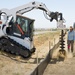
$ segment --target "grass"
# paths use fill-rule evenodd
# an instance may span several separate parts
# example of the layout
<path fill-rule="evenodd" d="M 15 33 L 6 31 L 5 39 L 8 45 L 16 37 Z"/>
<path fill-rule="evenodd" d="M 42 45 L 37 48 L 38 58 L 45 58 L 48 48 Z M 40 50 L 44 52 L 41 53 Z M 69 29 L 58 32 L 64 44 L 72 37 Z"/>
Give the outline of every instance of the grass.
<path fill-rule="evenodd" d="M 5 65 L 4 64 L 0 64 L 0 66 L 2 69 Z"/>
<path fill-rule="evenodd" d="M 13 75 L 22 75 L 19 73 L 13 73 Z"/>
<path fill-rule="evenodd" d="M 60 34 L 60 32 L 58 31 L 54 32 L 50 32 L 42 34 L 36 35 L 34 37 L 34 45 L 37 45 L 38 46 L 44 43 L 45 41 L 50 40 L 52 41 L 55 37 L 56 40 L 56 36 L 59 36 Z M 35 38 L 36 37 L 38 38 Z"/>

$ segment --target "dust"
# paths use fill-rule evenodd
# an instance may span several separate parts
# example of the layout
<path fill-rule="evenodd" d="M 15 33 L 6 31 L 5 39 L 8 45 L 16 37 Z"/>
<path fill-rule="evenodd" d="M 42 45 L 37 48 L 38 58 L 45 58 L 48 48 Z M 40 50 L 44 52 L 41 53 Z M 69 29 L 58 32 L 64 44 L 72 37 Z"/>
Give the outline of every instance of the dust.
<path fill-rule="evenodd" d="M 67 52 L 67 58 L 72 58 L 73 57 L 73 53 L 71 52 Z"/>

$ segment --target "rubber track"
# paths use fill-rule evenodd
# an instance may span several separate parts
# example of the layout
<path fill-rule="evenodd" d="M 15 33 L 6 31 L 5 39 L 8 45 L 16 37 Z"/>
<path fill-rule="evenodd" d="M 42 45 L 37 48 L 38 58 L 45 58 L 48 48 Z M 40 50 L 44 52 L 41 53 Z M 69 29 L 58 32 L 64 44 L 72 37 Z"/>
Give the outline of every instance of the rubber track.
<path fill-rule="evenodd" d="M 31 56 L 31 52 L 26 48 L 15 41 L 7 37 L 5 37 L 7 38 L 3 37 L 1 38 L 0 39 L 0 46 L 1 50 L 8 52 L 12 54 L 20 55 L 21 56 L 25 58 L 27 58 Z M 28 55 L 26 57 L 26 53 L 27 51 Z M 4 41 L 3 42 L 3 40 L 4 40 Z"/>

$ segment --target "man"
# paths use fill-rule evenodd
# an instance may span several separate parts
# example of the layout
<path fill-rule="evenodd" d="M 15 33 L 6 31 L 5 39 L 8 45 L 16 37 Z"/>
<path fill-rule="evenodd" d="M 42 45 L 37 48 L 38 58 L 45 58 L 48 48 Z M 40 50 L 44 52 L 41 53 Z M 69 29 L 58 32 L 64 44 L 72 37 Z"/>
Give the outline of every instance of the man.
<path fill-rule="evenodd" d="M 26 31 L 26 25 L 24 20 L 22 20 L 21 26 L 22 24 L 22 29 L 25 33 Z"/>
<path fill-rule="evenodd" d="M 70 48 L 71 46 L 71 51 L 73 54 L 74 47 L 73 49 L 74 45 L 75 35 L 75 33 L 72 26 L 70 26 L 70 29 L 68 33 L 67 43 L 68 45 L 68 50 L 70 53 Z"/>

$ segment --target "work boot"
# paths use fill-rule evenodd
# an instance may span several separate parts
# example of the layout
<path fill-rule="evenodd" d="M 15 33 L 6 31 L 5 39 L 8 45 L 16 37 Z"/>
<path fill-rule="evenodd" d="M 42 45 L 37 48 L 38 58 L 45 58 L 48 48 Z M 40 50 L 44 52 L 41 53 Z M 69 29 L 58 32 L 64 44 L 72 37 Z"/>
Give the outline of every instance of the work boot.
<path fill-rule="evenodd" d="M 73 50 L 70 51 L 73 53 Z"/>

